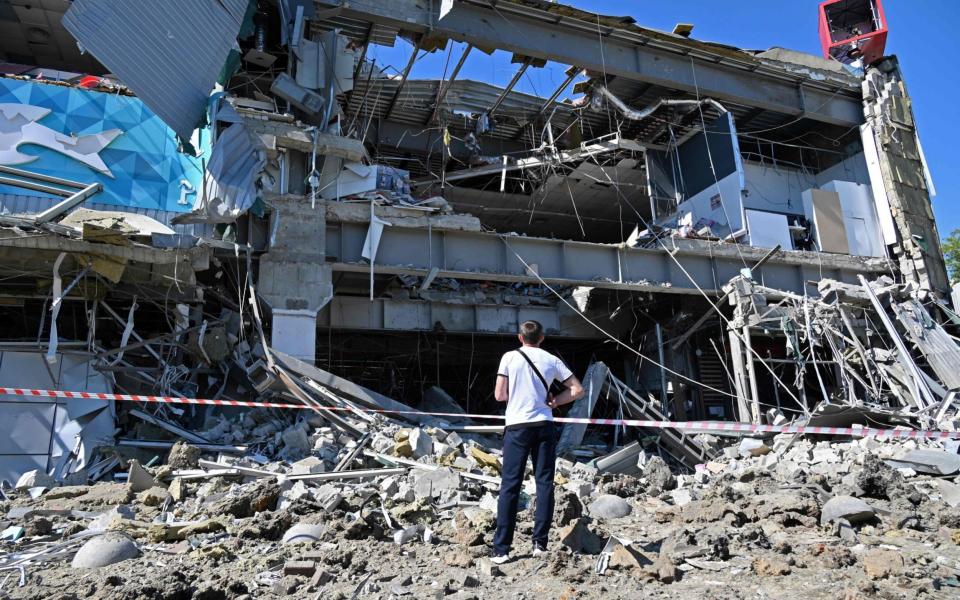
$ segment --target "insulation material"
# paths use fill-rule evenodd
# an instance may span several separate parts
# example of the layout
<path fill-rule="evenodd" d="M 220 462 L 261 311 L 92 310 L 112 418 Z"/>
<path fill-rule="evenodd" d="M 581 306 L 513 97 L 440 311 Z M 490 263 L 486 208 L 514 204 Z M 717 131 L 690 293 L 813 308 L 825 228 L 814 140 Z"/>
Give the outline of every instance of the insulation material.
<path fill-rule="evenodd" d="M 237 38 L 249 5 L 249 0 L 172 0 L 165 2 L 138 0 L 119 2 L 104 0 L 76 0 L 63 17 L 63 25 L 85 49 L 119 78 L 182 138 L 187 139 L 203 119 L 208 95 L 214 86 L 231 50 L 238 49 Z"/>
<path fill-rule="evenodd" d="M 0 396 L 0 416 L 9 434 L 0 439 L 0 478 L 15 482 L 22 473 L 34 469 L 50 472 L 55 469 L 61 475 L 87 467 L 97 447 L 114 445 L 115 412 L 112 401 L 77 399 L 60 399 L 13 396 Z M 110 384 L 102 374 L 94 370 L 85 355 L 57 353 L 55 362 L 46 366 L 44 354 L 37 352 L 2 351 L 0 355 L 0 380 L 10 387 L 95 392 L 113 392 Z M 77 455 L 70 457 L 75 448 Z"/>

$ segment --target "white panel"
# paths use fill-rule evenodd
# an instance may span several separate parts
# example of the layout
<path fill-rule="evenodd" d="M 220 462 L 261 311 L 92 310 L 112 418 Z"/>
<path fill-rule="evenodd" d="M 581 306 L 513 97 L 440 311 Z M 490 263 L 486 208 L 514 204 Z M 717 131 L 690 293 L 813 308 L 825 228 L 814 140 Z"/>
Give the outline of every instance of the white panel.
<path fill-rule="evenodd" d="M 838 192 L 829 190 L 812 189 L 803 191 L 805 211 L 810 217 L 813 227 L 814 238 L 820 251 L 844 254 L 850 254 L 850 248 L 843 219 L 843 213 Z"/>
<path fill-rule="evenodd" d="M 803 215 L 802 191 L 815 185 L 815 178 L 799 170 L 770 164 L 762 164 L 751 162 L 744 163 L 746 193 L 743 199 L 744 208 L 764 211 L 799 215 Z"/>
<path fill-rule="evenodd" d="M 868 122 L 860 127 L 862 143 L 864 147 L 864 155 L 866 159 L 870 182 L 881 231 L 886 245 L 896 244 L 897 240 L 896 228 L 894 222 L 880 167 L 878 152 L 875 141 L 874 130 Z"/>
<path fill-rule="evenodd" d="M 1 402 L 0 407 L 0 420 L 4 425 L 5 435 L 0 435 L 0 454 L 47 454 L 50 445 L 51 431 L 54 420 L 54 414 L 55 404 L 49 403 Z"/>
<path fill-rule="evenodd" d="M 56 382 L 51 378 L 50 371 L 57 377 L 59 369 L 59 361 L 48 369 L 38 353 L 5 351 L 0 358 L 0 379 L 5 387 L 44 389 L 56 389 Z M 21 397 L 14 397 L 21 401 L 29 401 Z"/>
<path fill-rule="evenodd" d="M 316 313 L 311 311 L 289 311 L 273 309 L 272 314 L 272 326 L 271 347 L 296 358 L 312 364 L 315 359 L 316 347 Z"/>
<path fill-rule="evenodd" d="M 880 228 L 880 220 L 877 213 L 872 191 L 870 186 L 847 181 L 830 181 L 823 184 L 822 189 L 836 192 L 839 196 L 841 208 L 847 230 L 847 235 L 851 254 L 861 256 L 885 257 L 886 253 Z M 852 226 L 860 229 L 856 232 L 851 230 Z"/>
<path fill-rule="evenodd" d="M 682 223 L 688 218 L 692 226 L 696 227 L 704 221 L 711 221 L 714 234 L 721 236 L 726 236 L 741 229 L 743 225 L 740 181 L 741 177 L 740 172 L 735 172 L 722 179 L 717 185 L 711 186 L 678 205 L 677 215 Z"/>
<path fill-rule="evenodd" d="M 115 426 L 115 410 L 113 402 L 94 400 L 72 400 L 10 396 L 0 396 L 0 423 L 4 424 L 5 435 L 0 436 L 0 477 L 15 481 L 21 473 L 36 468 L 46 470 L 51 466 L 48 456 L 59 457 L 74 450 L 79 435 L 83 442 L 73 470 L 86 466 L 98 446 L 112 446 Z M 75 391 L 113 391 L 104 375 L 90 368 L 87 356 L 58 354 L 56 362 L 48 368 L 42 352 L 0 352 L 0 379 L 5 386 L 32 389 L 53 389 Z"/>
<path fill-rule="evenodd" d="M 750 238 L 750 245 L 754 247 L 773 248 L 779 244 L 784 250 L 793 250 L 792 239 L 789 228 L 787 215 L 753 210 L 746 210 L 747 226 Z"/>

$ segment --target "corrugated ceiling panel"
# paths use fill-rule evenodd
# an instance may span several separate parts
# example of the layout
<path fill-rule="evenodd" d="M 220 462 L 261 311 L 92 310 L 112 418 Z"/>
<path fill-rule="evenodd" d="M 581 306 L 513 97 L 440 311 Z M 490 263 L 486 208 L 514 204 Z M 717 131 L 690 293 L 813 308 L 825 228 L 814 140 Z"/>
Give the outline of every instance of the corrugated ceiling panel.
<path fill-rule="evenodd" d="M 130 88 L 159 116 L 183 138 L 188 139 L 205 112 L 207 98 L 214 85 L 231 49 L 237 46 L 236 40 L 249 0 L 128 0 L 122 3 L 111 0 L 76 0 L 63 18 L 63 25 L 81 44 Z"/>

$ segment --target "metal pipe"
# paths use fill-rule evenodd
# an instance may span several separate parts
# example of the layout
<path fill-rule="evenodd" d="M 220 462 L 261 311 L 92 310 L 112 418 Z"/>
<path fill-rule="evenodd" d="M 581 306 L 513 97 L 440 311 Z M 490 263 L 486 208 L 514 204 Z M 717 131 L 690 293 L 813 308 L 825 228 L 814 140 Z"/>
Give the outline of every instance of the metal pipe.
<path fill-rule="evenodd" d="M 83 189 L 71 195 L 55 205 L 36 215 L 33 219 L 34 223 L 38 224 L 47 222 L 59 216 L 69 210 L 82 203 L 90 196 L 101 191 L 103 186 L 99 183 L 94 183 L 87 186 Z"/>
<path fill-rule="evenodd" d="M 7 166 L 0 165 L 0 172 L 8 174 L 37 180 L 80 189 L 84 188 L 87 184 L 33 172 L 22 170 Z"/>
<path fill-rule="evenodd" d="M 720 103 L 710 98 L 704 98 L 700 100 L 670 99 L 661 99 L 656 103 L 641 110 L 632 109 L 604 86 L 599 85 L 594 88 L 597 93 L 604 97 L 620 111 L 627 118 L 633 120 L 642 120 L 650 116 L 660 108 L 664 106 L 689 106 L 708 105 L 713 107 L 721 113 L 728 113 L 727 109 Z"/>
<path fill-rule="evenodd" d="M 69 191 L 33 182 L 6 177 L 0 177 L 0 184 L 9 185 L 15 187 L 19 187 L 66 197 L 73 193 Z"/>

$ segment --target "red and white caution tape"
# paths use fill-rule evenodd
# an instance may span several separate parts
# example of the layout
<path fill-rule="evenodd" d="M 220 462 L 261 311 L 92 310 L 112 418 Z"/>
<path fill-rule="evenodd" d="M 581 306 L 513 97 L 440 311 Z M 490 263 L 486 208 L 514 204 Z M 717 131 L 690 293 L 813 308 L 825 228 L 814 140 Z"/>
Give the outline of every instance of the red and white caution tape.
<path fill-rule="evenodd" d="M 627 426 L 709 433 L 744 433 L 748 434 L 767 433 L 805 434 L 902 439 L 960 439 L 960 432 L 900 429 L 885 429 L 861 427 L 837 427 L 758 425 L 738 422 L 716 421 L 681 421 L 558 417 L 554 422 L 595 425 Z M 0 387 L 0 395 L 11 395 L 28 397 L 126 401 L 135 402 L 204 405 L 236 407 L 337 411 L 400 414 L 441 417 L 504 420 L 502 415 L 471 414 L 443 412 L 424 412 L 412 410 L 366 409 L 332 406 L 313 406 L 298 404 L 143 395 L 139 395 Z"/>

